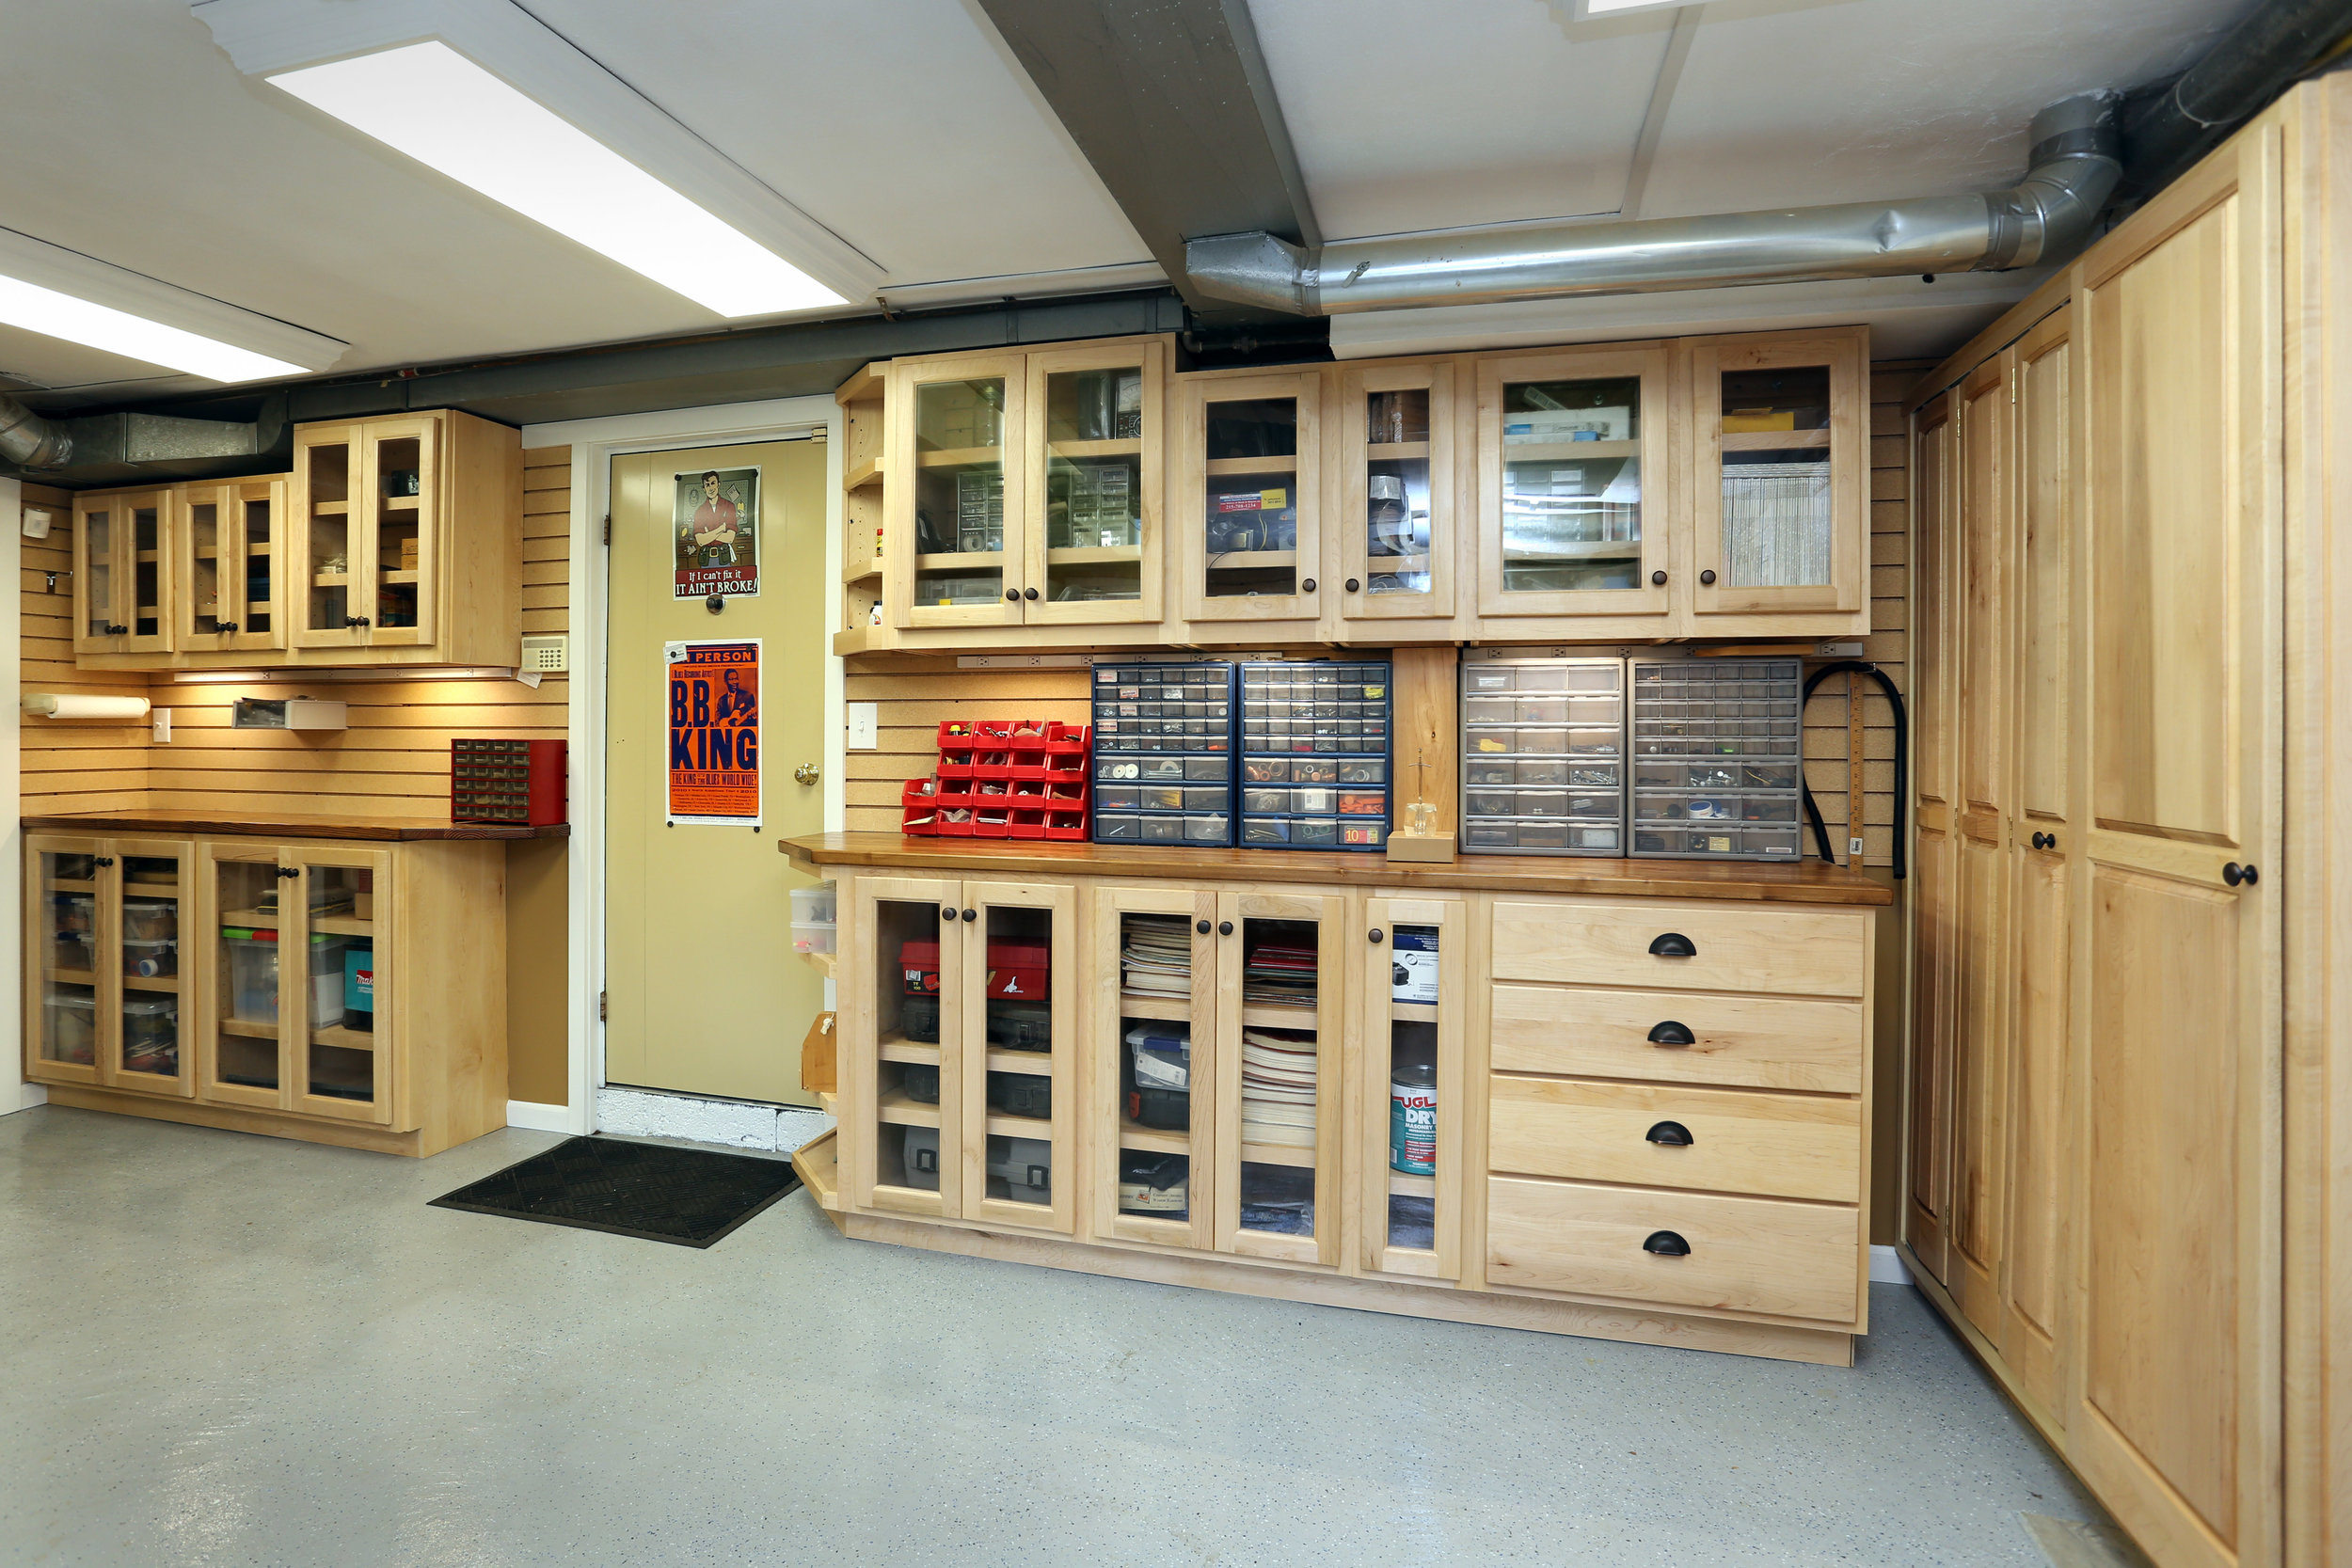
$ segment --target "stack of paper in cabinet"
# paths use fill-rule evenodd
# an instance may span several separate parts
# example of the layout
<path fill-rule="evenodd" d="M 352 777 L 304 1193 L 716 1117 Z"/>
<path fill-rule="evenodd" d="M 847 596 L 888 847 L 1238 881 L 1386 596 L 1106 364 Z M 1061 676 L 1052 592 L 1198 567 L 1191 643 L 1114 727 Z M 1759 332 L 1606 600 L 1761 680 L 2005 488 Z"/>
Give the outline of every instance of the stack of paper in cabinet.
<path fill-rule="evenodd" d="M 1122 990 L 1142 995 L 1188 996 L 1191 987 L 1191 941 L 1186 921 L 1174 916 L 1131 915 L 1125 917 L 1121 951 Z"/>
<path fill-rule="evenodd" d="M 1250 950 L 1245 959 L 1243 999 L 1246 1004 L 1312 1006 L 1316 996 L 1316 969 L 1319 957 L 1315 949 L 1265 942 Z"/>
<path fill-rule="evenodd" d="M 1244 1144 L 1267 1144 L 1311 1148 L 1315 1141 L 1317 1056 L 1315 1037 L 1245 1029 L 1243 1036 L 1241 1140 Z"/>

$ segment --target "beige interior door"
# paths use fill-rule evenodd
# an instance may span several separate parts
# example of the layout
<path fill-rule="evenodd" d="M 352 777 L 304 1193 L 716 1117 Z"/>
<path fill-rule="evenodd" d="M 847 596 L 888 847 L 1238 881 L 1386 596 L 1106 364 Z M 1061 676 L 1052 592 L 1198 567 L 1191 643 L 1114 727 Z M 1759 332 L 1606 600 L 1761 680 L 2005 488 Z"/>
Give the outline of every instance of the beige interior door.
<path fill-rule="evenodd" d="M 823 1001 L 819 976 L 788 950 L 788 887 L 806 883 L 774 848 L 780 838 L 821 831 L 825 604 L 825 447 L 807 440 L 632 454 L 612 460 L 609 566 L 605 1081 L 610 1083 L 752 1101 L 810 1102 L 800 1087 L 798 1046 Z M 759 755 L 762 827 L 666 825 L 666 643 L 675 641 L 760 639 Z M 758 595 L 731 595 L 714 615 L 701 597 L 676 599 L 675 477 L 756 467 L 760 477 L 753 529 L 760 570 Z"/>

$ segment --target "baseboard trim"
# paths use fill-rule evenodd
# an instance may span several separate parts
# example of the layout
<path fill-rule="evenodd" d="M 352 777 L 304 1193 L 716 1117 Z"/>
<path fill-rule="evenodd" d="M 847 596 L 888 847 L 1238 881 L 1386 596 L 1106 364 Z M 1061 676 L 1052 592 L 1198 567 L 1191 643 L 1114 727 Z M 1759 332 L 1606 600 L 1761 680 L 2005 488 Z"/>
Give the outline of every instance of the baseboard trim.
<path fill-rule="evenodd" d="M 0 1100 L 0 1116 L 46 1104 L 49 1101 L 46 1085 L 25 1083 L 21 1085 L 15 1103 L 10 1104 Z"/>
<path fill-rule="evenodd" d="M 509 1101 L 506 1109 L 506 1125 L 511 1128 L 549 1132 L 567 1133 L 576 1132 L 572 1109 L 568 1105 Z"/>
<path fill-rule="evenodd" d="M 608 1085 L 597 1089 L 595 1123 L 598 1131 L 622 1136 L 662 1137 L 717 1146 L 791 1153 L 835 1127 L 834 1117 L 817 1108 L 701 1097 L 668 1091 Z"/>
<path fill-rule="evenodd" d="M 1869 1281 L 1875 1284 L 1881 1283 L 1914 1286 L 1915 1282 L 1897 1246 L 1873 1244 L 1869 1250 Z"/>

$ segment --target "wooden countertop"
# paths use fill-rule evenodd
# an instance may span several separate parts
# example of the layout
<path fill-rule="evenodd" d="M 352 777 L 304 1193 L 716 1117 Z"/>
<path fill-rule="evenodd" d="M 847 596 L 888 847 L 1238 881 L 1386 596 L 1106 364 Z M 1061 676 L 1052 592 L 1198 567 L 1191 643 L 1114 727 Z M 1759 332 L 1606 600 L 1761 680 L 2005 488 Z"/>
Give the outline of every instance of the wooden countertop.
<path fill-rule="evenodd" d="M 132 834 L 167 836 L 208 834 L 287 838 L 385 841 L 502 840 L 566 837 L 571 831 L 568 823 L 536 827 L 454 823 L 431 818 L 239 814 L 234 813 L 197 815 L 162 809 L 134 809 L 110 812 L 25 816 L 21 824 L 28 831 L 89 834 Z"/>
<path fill-rule="evenodd" d="M 1393 863 L 1377 854 L 954 838 L 917 838 L 880 832 L 844 832 L 779 840 L 778 850 L 803 866 L 928 871 L 997 878 L 1043 875 L 1318 883 L 1361 881 L 1394 888 L 1703 898 L 1756 902 L 1874 906 L 1893 904 L 1894 891 L 1849 869 L 1810 859 L 1791 864 L 1526 856 L 1463 855 L 1451 863 Z"/>

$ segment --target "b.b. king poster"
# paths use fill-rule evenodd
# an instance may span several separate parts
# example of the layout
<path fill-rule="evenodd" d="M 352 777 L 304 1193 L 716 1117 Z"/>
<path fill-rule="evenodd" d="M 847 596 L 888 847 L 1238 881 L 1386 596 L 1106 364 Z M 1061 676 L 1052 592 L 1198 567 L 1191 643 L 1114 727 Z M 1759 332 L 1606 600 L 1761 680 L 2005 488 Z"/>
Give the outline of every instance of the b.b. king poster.
<path fill-rule="evenodd" d="M 757 596 L 759 593 L 759 467 L 752 467 L 722 470 L 707 470 L 675 475 L 674 542 L 675 560 L 674 599 L 703 599 L 713 595 Z"/>
<path fill-rule="evenodd" d="M 673 825 L 761 826 L 759 719 L 760 640 L 746 640 L 666 642 L 668 703 L 667 821 Z"/>

